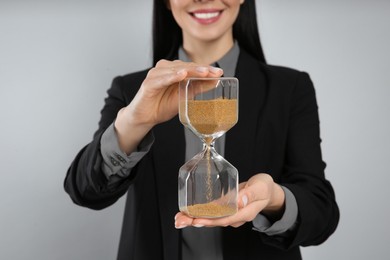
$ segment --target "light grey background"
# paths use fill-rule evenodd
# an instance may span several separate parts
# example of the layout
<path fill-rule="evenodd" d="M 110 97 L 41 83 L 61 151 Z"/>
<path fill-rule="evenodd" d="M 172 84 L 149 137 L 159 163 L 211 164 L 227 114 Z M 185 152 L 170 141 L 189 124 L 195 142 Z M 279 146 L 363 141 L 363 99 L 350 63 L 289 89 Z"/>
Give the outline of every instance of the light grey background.
<path fill-rule="evenodd" d="M 151 62 L 150 35 L 151 1 L 98 0 L 48 1 L 12 1 L 0 0 L 0 184 L 0 259 L 82 260 L 89 259 L 115 259 L 119 238 L 124 200 L 102 211 L 94 211 L 75 206 L 63 190 L 62 184 L 67 168 L 79 149 L 91 140 L 107 90 L 114 76 L 145 68 Z M 390 1 L 371 1 L 266 0 L 257 2 L 262 43 L 269 63 L 288 66 L 309 72 L 315 84 L 319 103 L 324 157 L 328 165 L 326 173 L 334 186 L 341 211 L 341 221 L 335 234 L 324 245 L 302 249 L 305 259 L 388 259 L 388 252 L 390 211 L 388 202 L 390 177 L 388 169 L 390 157 L 389 119 L 390 75 L 389 70 L 390 50 Z"/>

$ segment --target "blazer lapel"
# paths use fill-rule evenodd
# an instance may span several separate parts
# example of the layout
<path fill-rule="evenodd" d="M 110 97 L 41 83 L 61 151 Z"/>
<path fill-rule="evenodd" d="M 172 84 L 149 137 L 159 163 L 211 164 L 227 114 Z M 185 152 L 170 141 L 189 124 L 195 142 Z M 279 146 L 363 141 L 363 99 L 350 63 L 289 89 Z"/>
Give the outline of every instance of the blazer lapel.
<path fill-rule="evenodd" d="M 226 143 L 225 158 L 237 168 L 239 172 L 240 182 L 245 181 L 254 174 L 254 163 L 256 159 L 255 148 L 255 142 L 257 137 L 258 137 L 261 124 L 261 112 L 264 106 L 266 91 L 266 82 L 265 78 L 261 72 L 260 64 L 242 49 L 241 49 L 236 71 L 236 76 L 239 80 L 239 114 L 238 123 L 230 130 L 226 134 Z"/>
<path fill-rule="evenodd" d="M 155 127 L 154 131 L 155 137 L 155 143 L 153 151 L 154 164 L 156 168 L 154 169 L 157 186 L 157 192 L 158 196 L 160 217 L 162 232 L 163 249 L 164 253 L 164 259 L 177 260 L 179 259 L 179 248 L 180 243 L 179 238 L 180 233 L 174 226 L 174 216 L 179 211 L 178 206 L 178 176 L 179 168 L 184 164 L 185 152 L 184 130 L 177 116 L 169 121 Z"/>

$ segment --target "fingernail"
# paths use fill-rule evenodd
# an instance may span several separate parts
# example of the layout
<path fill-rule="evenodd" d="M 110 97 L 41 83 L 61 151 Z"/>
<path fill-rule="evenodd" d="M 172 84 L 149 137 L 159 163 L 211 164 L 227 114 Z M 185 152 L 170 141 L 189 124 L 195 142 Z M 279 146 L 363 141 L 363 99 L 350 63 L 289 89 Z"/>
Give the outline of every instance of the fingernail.
<path fill-rule="evenodd" d="M 186 227 L 185 225 L 180 225 L 182 226 L 175 226 L 176 229 L 182 229 Z"/>
<path fill-rule="evenodd" d="M 211 72 L 216 73 L 221 73 L 222 71 L 222 69 L 217 67 L 210 66 L 209 68 Z"/>
<path fill-rule="evenodd" d="M 199 72 L 207 72 L 209 69 L 206 67 L 198 67 L 195 69 Z"/>
<path fill-rule="evenodd" d="M 205 226 L 201 224 L 197 224 L 193 225 L 193 226 L 198 228 L 203 227 Z"/>
<path fill-rule="evenodd" d="M 179 223 L 175 222 L 175 228 L 177 229 L 181 229 L 185 227 L 187 226 L 183 224 L 179 225 L 177 224 Z"/>
<path fill-rule="evenodd" d="M 245 194 L 242 198 L 242 200 L 244 207 L 247 205 L 248 201 L 248 198 Z"/>

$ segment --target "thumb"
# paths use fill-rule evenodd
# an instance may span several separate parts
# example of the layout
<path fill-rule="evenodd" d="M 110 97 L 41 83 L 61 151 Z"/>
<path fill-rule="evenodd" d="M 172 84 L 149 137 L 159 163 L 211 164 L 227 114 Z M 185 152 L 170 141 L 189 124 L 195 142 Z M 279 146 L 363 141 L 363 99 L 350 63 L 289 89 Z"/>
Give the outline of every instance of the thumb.
<path fill-rule="evenodd" d="M 249 204 L 256 200 L 255 192 L 253 191 L 251 186 L 246 185 L 246 186 L 239 191 L 238 198 L 238 206 L 239 208 L 243 208 Z"/>
<path fill-rule="evenodd" d="M 273 183 L 272 178 L 268 175 L 264 174 L 258 174 L 250 178 L 246 183 L 240 190 L 238 196 L 238 208 L 242 208 L 253 202 L 257 201 L 262 200 L 266 201 L 270 199 L 270 193 L 271 191 L 269 186 Z"/>

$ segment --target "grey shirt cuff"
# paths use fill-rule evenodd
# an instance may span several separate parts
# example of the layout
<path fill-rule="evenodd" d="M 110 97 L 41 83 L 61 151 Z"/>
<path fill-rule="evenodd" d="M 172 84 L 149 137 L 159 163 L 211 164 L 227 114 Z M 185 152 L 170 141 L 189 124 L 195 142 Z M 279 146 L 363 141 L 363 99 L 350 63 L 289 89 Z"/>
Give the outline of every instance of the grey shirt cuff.
<path fill-rule="evenodd" d="M 100 142 L 101 146 L 101 152 L 103 159 L 101 167 L 102 167 L 102 170 L 108 179 L 114 175 L 122 177 L 128 177 L 132 168 L 149 152 L 154 140 L 153 132 L 149 132 L 140 143 L 135 151 L 128 155 L 121 150 L 118 143 L 118 138 L 114 126 L 113 122 L 105 131 L 103 134 Z"/>
<path fill-rule="evenodd" d="M 264 233 L 267 235 L 271 236 L 275 235 L 279 235 L 286 232 L 286 231 L 293 230 L 296 225 L 297 221 L 298 213 L 298 206 L 294 195 L 288 188 L 281 186 L 284 191 L 285 195 L 285 210 L 283 215 L 281 219 L 273 223 L 271 223 L 263 214 L 258 214 L 256 218 L 252 222 L 254 230 Z"/>

